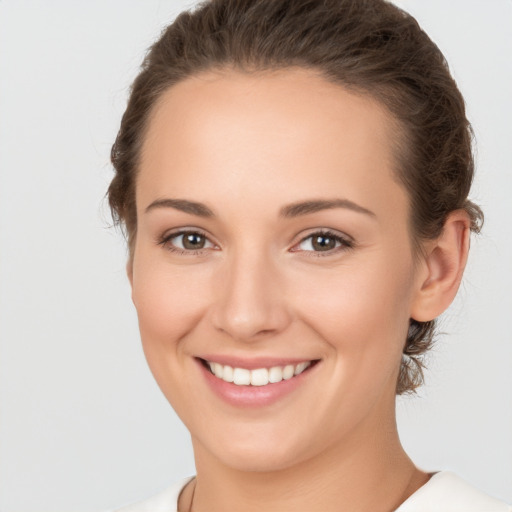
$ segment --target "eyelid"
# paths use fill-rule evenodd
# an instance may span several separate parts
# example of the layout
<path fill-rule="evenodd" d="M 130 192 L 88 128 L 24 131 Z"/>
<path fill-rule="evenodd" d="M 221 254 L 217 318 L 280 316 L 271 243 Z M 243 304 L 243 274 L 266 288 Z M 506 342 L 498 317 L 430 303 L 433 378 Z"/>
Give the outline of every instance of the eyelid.
<path fill-rule="evenodd" d="M 301 252 L 311 256 L 331 256 L 347 250 L 353 249 L 355 245 L 354 239 L 350 236 L 342 232 L 328 228 L 316 228 L 310 230 L 308 234 L 302 234 L 301 238 L 288 250 L 291 252 Z M 188 255 L 197 255 L 202 254 L 212 249 L 218 250 L 219 247 L 203 229 L 195 227 L 180 227 L 164 232 L 156 241 L 157 244 L 162 246 L 171 252 Z M 172 239 L 187 234 L 197 234 L 205 238 L 214 247 L 205 247 L 198 249 L 182 249 L 169 243 Z M 305 250 L 296 248 L 302 243 L 315 235 L 318 236 L 323 236 L 334 239 L 340 244 L 337 247 L 324 251 Z"/>
<path fill-rule="evenodd" d="M 304 253 L 308 256 L 320 257 L 323 256 L 331 256 L 341 252 L 353 249 L 355 245 L 355 242 L 353 238 L 346 234 L 329 228 L 317 228 L 312 230 L 307 234 L 302 236 L 293 246 L 290 250 L 292 252 L 300 252 Z M 315 235 L 318 236 L 323 236 L 334 239 L 341 244 L 331 250 L 321 251 L 304 250 L 296 248 L 302 243 Z"/>
<path fill-rule="evenodd" d="M 166 231 L 162 235 L 157 238 L 156 243 L 162 246 L 171 252 L 188 255 L 197 255 L 202 253 L 205 251 L 218 248 L 218 246 L 205 231 L 200 228 L 194 227 L 182 227 Z M 198 249 L 182 249 L 169 243 L 173 239 L 187 234 L 196 234 L 205 238 L 208 242 L 215 247 L 205 247 Z"/>

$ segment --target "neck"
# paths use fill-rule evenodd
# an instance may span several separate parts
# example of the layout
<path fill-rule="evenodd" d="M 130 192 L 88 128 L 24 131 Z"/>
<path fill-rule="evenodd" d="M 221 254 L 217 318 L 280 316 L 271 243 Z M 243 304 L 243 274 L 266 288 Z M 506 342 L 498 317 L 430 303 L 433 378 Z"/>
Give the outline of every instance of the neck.
<path fill-rule="evenodd" d="M 370 421 L 367 425 L 360 425 L 341 443 L 331 446 L 313 458 L 282 470 L 260 472 L 252 471 L 241 471 L 223 464 L 203 447 L 197 440 L 193 440 L 197 474 L 192 512 L 226 512 L 242 510 L 246 512 L 281 512 L 285 511 L 302 512 L 320 511 L 325 512 L 348 510 L 352 512 L 389 512 L 394 510 L 429 479 L 428 475 L 418 470 L 404 451 L 399 440 L 393 409 L 392 417 L 377 426 Z M 186 505 L 179 510 L 189 510 Z"/>

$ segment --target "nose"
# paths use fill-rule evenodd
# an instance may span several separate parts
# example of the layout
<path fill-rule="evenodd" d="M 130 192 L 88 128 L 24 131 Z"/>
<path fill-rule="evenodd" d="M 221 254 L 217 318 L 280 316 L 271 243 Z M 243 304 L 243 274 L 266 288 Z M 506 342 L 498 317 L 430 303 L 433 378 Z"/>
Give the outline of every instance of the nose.
<path fill-rule="evenodd" d="M 211 318 L 215 329 L 224 332 L 237 341 L 251 342 L 256 340 L 280 333 L 290 324 L 291 317 L 283 284 L 284 279 L 278 269 L 278 265 L 267 257 L 254 251 L 246 250 L 225 260 L 216 282 L 215 299 Z"/>

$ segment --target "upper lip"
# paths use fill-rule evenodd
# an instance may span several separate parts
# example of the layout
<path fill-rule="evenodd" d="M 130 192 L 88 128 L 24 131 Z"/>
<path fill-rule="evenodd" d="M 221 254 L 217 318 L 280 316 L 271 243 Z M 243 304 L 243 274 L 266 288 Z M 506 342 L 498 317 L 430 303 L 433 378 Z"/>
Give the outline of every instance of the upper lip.
<path fill-rule="evenodd" d="M 239 368 L 249 369 L 268 368 L 277 366 L 296 365 L 303 362 L 315 361 L 319 359 L 309 358 L 295 358 L 273 357 L 262 356 L 247 358 L 230 355 L 212 354 L 199 356 L 199 358 L 208 361 Z"/>

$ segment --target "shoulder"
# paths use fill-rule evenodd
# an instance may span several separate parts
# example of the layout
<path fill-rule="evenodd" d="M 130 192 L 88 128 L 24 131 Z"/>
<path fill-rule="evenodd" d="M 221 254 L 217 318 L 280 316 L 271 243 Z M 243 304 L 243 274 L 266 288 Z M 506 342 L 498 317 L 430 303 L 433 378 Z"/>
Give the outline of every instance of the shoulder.
<path fill-rule="evenodd" d="M 178 497 L 185 486 L 193 477 L 190 477 L 177 482 L 155 495 L 147 499 L 121 508 L 110 512 L 177 512 Z"/>
<path fill-rule="evenodd" d="M 503 502 L 491 497 L 475 488 L 471 485 L 455 474 L 449 471 L 442 471 L 433 475 L 428 482 L 405 501 L 395 512 L 427 512 L 431 511 L 440 512 L 512 512 L 512 507 Z"/>

